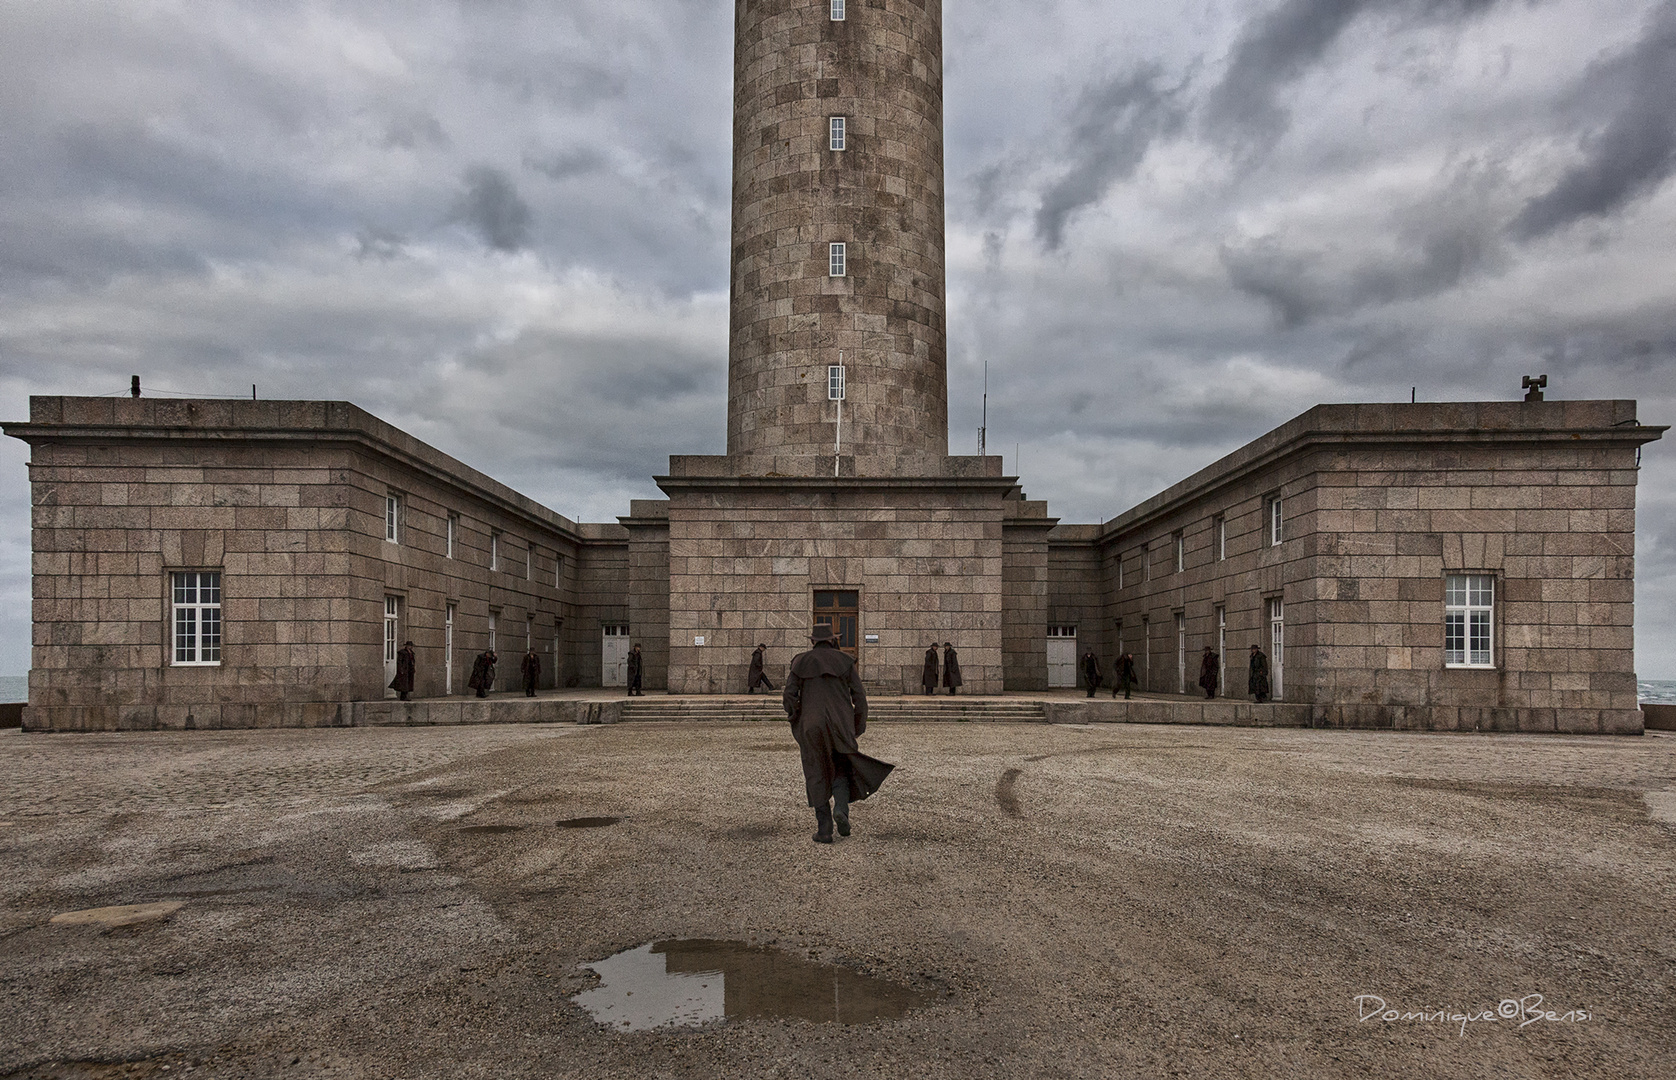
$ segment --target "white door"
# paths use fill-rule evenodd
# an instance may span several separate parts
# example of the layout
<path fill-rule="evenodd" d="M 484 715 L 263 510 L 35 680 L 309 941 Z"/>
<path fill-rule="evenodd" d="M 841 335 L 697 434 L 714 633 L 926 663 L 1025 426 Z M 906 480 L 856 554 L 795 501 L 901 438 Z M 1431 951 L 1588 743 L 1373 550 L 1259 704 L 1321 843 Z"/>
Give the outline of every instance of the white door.
<path fill-rule="evenodd" d="M 1048 628 L 1047 646 L 1048 688 L 1074 688 L 1077 684 L 1076 627 L 1052 626 Z"/>
<path fill-rule="evenodd" d="M 384 682 L 386 689 L 386 696 L 394 696 L 397 692 L 387 689 L 396 676 L 399 624 L 399 598 L 389 594 L 385 598 L 384 629 Z"/>
<path fill-rule="evenodd" d="M 630 649 L 629 627 L 621 625 L 604 625 L 603 629 L 602 646 L 602 687 L 622 687 L 627 685 L 627 661 Z"/>
<path fill-rule="evenodd" d="M 1177 612 L 1174 616 L 1178 655 L 1178 693 L 1187 693 L 1187 650 L 1185 626 L 1185 614 Z"/>
<path fill-rule="evenodd" d="M 446 605 L 445 622 L 445 694 L 450 696 L 453 692 L 452 683 L 452 674 L 454 667 L 454 634 L 457 605 L 451 603 Z"/>
<path fill-rule="evenodd" d="M 1218 684 L 1222 695 L 1226 697 L 1228 693 L 1227 682 L 1227 672 L 1226 608 L 1218 606 L 1216 610 L 1218 633 L 1217 653 L 1218 657 Z"/>
<path fill-rule="evenodd" d="M 1284 615 L 1283 600 L 1277 597 L 1268 601 L 1271 636 L 1270 661 L 1271 669 L 1271 698 L 1276 701 L 1283 700 L 1284 626 Z"/>

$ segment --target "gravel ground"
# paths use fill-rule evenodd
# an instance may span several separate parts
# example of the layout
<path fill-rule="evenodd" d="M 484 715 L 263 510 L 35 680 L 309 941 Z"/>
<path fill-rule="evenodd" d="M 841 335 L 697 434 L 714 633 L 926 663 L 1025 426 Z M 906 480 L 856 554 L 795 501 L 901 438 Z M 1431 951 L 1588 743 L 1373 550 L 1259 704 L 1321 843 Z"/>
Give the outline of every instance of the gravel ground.
<path fill-rule="evenodd" d="M 1205 1076 L 1668 1077 L 1675 1069 L 1676 737 L 1595 739 L 1125 726 L 875 725 L 862 746 L 900 768 L 876 798 L 856 807 L 856 835 L 832 847 L 812 845 L 794 746 L 780 724 L 33 735 L 0 733 L 0 1078 L 227 1077 Z M 604 1031 L 567 998 L 595 982 L 579 965 L 649 941 L 674 937 L 732 939 L 833 962 L 931 994 L 933 1004 L 902 1019 L 850 1026 L 760 1019 L 637 1034 Z M 1561 1020 L 1358 1020 L 1362 993 L 1401 1011 L 1478 1015 L 1538 993 Z M 48 923 L 67 910 L 184 900 L 170 917 L 121 928 Z M 558 819 L 620 815 L 608 828 L 557 829 Z"/>

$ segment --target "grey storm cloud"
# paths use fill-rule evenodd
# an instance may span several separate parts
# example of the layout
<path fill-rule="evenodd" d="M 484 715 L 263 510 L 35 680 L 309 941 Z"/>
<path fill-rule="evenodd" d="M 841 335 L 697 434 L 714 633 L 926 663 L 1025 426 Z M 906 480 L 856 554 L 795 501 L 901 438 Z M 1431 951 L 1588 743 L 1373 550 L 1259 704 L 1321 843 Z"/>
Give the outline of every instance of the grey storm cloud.
<path fill-rule="evenodd" d="M 1070 126 L 1069 143 L 1073 159 L 1068 169 L 1045 190 L 1035 220 L 1036 235 L 1051 249 L 1061 246 L 1067 221 L 1074 212 L 1098 202 L 1118 182 L 1133 174 L 1155 139 L 1180 129 L 1185 114 L 1177 98 L 1180 89 L 1162 85 L 1164 74 L 1154 65 L 1103 80 L 1085 89 L 1074 110 Z"/>
<path fill-rule="evenodd" d="M 1287 127 L 1288 116 L 1277 100 L 1282 91 L 1323 60 L 1329 49 L 1359 16 L 1379 14 L 1428 21 L 1455 21 L 1479 14 L 1503 0 L 1287 0 L 1276 9 L 1249 24 L 1234 47 L 1224 75 L 1207 99 L 1204 116 L 1208 130 L 1225 141 L 1247 143 L 1270 137 Z"/>
<path fill-rule="evenodd" d="M 502 170 L 490 166 L 478 165 L 466 169 L 463 179 L 465 187 L 456 209 L 457 216 L 472 227 L 490 249 L 512 252 L 525 247 L 530 239 L 532 213 L 530 207 L 519 194 L 511 178 Z"/>
<path fill-rule="evenodd" d="M 1582 219 L 1606 216 L 1655 189 L 1676 172 L 1676 2 L 1665 3 L 1651 18 L 1646 34 L 1627 54 L 1602 64 L 1592 71 L 1581 92 L 1588 98 L 1600 94 L 1623 98 L 1622 104 L 1599 133 L 1587 142 L 1583 161 L 1566 173 L 1550 190 L 1530 202 L 1513 222 L 1513 231 L 1520 239 L 1537 239 Z"/>

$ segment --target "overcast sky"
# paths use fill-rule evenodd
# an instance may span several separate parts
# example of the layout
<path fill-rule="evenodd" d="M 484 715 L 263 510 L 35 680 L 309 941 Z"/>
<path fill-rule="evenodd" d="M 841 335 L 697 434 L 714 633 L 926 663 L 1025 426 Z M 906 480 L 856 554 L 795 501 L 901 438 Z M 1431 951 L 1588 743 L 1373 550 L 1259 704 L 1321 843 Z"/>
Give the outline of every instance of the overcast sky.
<path fill-rule="evenodd" d="M 1068 523 L 1106 519 L 1319 401 L 1516 400 L 1521 374 L 1548 372 L 1552 397 L 1636 397 L 1644 423 L 1676 421 L 1676 0 L 950 0 L 945 9 L 951 449 L 974 453 L 983 361 L 990 367 L 990 448 Z M 724 452 L 733 15 L 725 0 L 116 0 L 0 0 L 0 418 L 23 419 L 29 394 L 121 392 L 132 372 L 161 392 L 349 399 L 575 519 L 609 521 L 654 488 L 668 454 Z M 1676 438 L 1647 448 L 1639 493 L 1638 666 L 1643 677 L 1676 677 Z M 5 439 L 0 469 L 0 674 L 28 669 L 28 448 Z"/>

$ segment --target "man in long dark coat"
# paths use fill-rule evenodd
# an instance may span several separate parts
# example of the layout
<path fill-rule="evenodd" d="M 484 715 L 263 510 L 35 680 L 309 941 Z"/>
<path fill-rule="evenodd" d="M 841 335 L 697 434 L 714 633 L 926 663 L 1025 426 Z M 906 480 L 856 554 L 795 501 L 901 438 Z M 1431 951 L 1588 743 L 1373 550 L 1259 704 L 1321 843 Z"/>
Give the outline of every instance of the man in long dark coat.
<path fill-rule="evenodd" d="M 1205 691 L 1207 699 L 1215 698 L 1219 683 L 1219 657 L 1210 646 L 1205 646 L 1201 662 L 1201 668 L 1198 684 Z"/>
<path fill-rule="evenodd" d="M 496 677 L 497 654 L 491 650 L 478 654 L 474 662 L 472 672 L 468 680 L 468 688 L 474 689 L 478 698 L 488 697 L 488 691 L 493 688 Z"/>
<path fill-rule="evenodd" d="M 412 641 L 406 641 L 396 655 L 396 673 L 388 688 L 398 691 L 400 701 L 407 701 L 414 688 L 416 667 L 416 655 Z"/>
<path fill-rule="evenodd" d="M 925 651 L 922 675 L 922 684 L 925 694 L 934 695 L 939 684 L 940 673 L 940 667 L 936 642 Z"/>
<path fill-rule="evenodd" d="M 952 696 L 963 683 L 959 665 L 958 656 L 953 647 L 952 642 L 945 642 L 943 660 L 943 685 L 948 688 Z"/>
<path fill-rule="evenodd" d="M 643 675 L 643 657 L 640 645 L 635 642 L 627 658 L 627 672 L 628 696 L 644 696 L 642 687 Z"/>
<path fill-rule="evenodd" d="M 834 824 L 840 835 L 850 836 L 849 802 L 865 799 L 880 786 L 894 766 L 859 753 L 856 739 L 866 728 L 867 700 L 855 660 L 839 649 L 829 625 L 819 624 L 811 636 L 813 647 L 793 658 L 783 693 L 783 703 L 800 750 L 808 803 L 816 812 L 817 826 L 814 842 L 832 844 Z"/>
<path fill-rule="evenodd" d="M 759 684 L 771 692 L 774 688 L 765 673 L 765 653 L 767 646 L 759 643 L 751 657 L 748 679 L 748 693 L 754 694 Z"/>
<path fill-rule="evenodd" d="M 1082 657 L 1083 674 L 1087 687 L 1087 697 L 1092 698 L 1101 682 L 1101 666 L 1095 653 L 1090 647 Z"/>
<path fill-rule="evenodd" d="M 541 672 L 541 663 L 539 655 L 532 646 L 522 658 L 520 669 L 523 687 L 527 697 L 536 697 L 536 688 Z"/>
<path fill-rule="evenodd" d="M 1268 700 L 1271 690 L 1269 661 L 1267 655 L 1254 643 L 1250 648 L 1248 691 L 1255 702 L 1262 703 Z"/>
<path fill-rule="evenodd" d="M 1133 689 L 1137 682 L 1136 670 L 1132 654 L 1125 652 L 1119 656 L 1114 665 L 1115 681 L 1113 687 L 1112 695 L 1115 700 L 1119 689 L 1122 690 L 1125 700 L 1129 700 Z"/>

